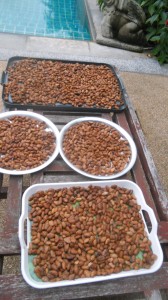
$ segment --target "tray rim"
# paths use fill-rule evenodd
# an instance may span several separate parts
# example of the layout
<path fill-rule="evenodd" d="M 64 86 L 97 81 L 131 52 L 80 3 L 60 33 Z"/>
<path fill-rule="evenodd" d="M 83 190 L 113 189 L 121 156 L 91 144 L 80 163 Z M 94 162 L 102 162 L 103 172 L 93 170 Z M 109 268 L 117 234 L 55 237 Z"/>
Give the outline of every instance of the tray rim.
<path fill-rule="evenodd" d="M 53 153 L 44 163 L 37 167 L 31 169 L 23 170 L 13 170 L 2 168 L 0 166 L 0 172 L 4 174 L 15 175 L 23 175 L 33 173 L 39 171 L 43 169 L 53 162 L 53 161 L 58 155 L 60 151 L 60 146 L 59 131 L 54 123 L 44 116 L 34 112 L 26 111 L 7 111 L 9 112 L 4 112 L 0 114 L 0 120 L 7 119 L 5 118 L 16 116 L 25 116 L 41 121 L 45 122 L 47 125 L 52 131 L 55 137 L 56 141 L 56 147 Z"/>
<path fill-rule="evenodd" d="M 106 280 L 111 280 L 115 279 L 141 275 L 150 274 L 156 272 L 161 266 L 163 262 L 163 253 L 159 241 L 157 234 L 158 223 L 155 216 L 153 211 L 146 203 L 145 199 L 141 190 L 139 186 L 135 183 L 129 180 L 112 180 L 110 181 L 105 181 L 97 182 L 99 181 L 78 182 L 56 183 L 47 183 L 35 184 L 29 187 L 24 193 L 22 197 L 22 212 L 21 216 L 19 220 L 19 229 L 18 234 L 21 247 L 21 268 L 22 274 L 26 282 L 33 287 L 40 289 L 58 287 L 65 286 L 69 286 L 79 284 L 84 284 L 94 282 L 98 282 Z M 158 258 L 151 267 L 150 269 L 141 269 L 137 270 L 125 271 L 105 276 L 100 276 L 85 278 L 81 278 L 73 280 L 67 280 L 56 282 L 38 282 L 34 280 L 26 269 L 28 266 L 28 247 L 23 240 L 23 229 L 24 219 L 28 220 L 28 200 L 31 195 L 36 192 L 42 190 L 47 190 L 53 188 L 57 189 L 59 188 L 77 186 L 88 186 L 91 184 L 97 186 L 106 186 L 117 185 L 121 187 L 125 187 L 129 189 L 132 189 L 137 199 L 137 203 L 141 205 L 141 210 L 140 210 L 145 227 L 148 237 L 151 240 L 152 244 L 153 253 L 157 254 Z M 149 233 L 144 219 L 142 214 L 142 210 L 147 211 L 149 215 L 152 222 L 152 231 Z"/>
<path fill-rule="evenodd" d="M 116 78 L 118 82 L 124 104 L 118 109 L 110 108 L 112 109 L 81 107 L 77 107 L 67 104 L 66 105 L 59 103 L 56 104 L 58 105 L 54 105 L 46 104 L 48 105 L 32 104 L 27 104 L 11 103 L 4 100 L 4 86 L 5 82 L 3 83 L 1 79 L 1 84 L 3 85 L 2 92 L 2 100 L 5 106 L 9 108 L 27 109 L 46 110 L 56 110 L 54 111 L 60 110 L 71 111 L 94 112 L 100 112 L 105 113 L 112 112 L 119 113 L 126 109 L 127 107 L 126 99 L 125 94 L 126 93 L 124 85 L 117 71 L 115 66 L 110 64 L 97 62 L 79 61 L 62 59 L 44 58 L 31 57 L 19 56 L 14 56 L 10 58 L 9 58 L 5 71 L 3 71 L 2 77 L 5 76 L 5 79 L 7 75 L 3 75 L 8 73 L 7 68 L 17 61 L 20 61 L 26 59 L 42 60 L 51 61 L 57 61 L 69 64 L 70 63 L 74 63 L 93 65 L 104 65 L 110 69 Z"/>
<path fill-rule="evenodd" d="M 87 177 L 94 179 L 102 180 L 113 179 L 120 177 L 127 173 L 134 165 L 136 161 L 137 155 L 137 149 L 135 144 L 132 138 L 126 130 L 119 125 L 113 122 L 103 118 L 95 117 L 82 117 L 80 118 L 76 118 L 76 119 L 69 122 L 61 129 L 60 134 L 60 154 L 62 158 L 70 168 L 84 176 Z M 131 157 L 130 161 L 127 165 L 121 172 L 114 174 L 106 176 L 103 176 L 93 175 L 81 170 L 72 164 L 67 158 L 64 153 L 62 146 L 62 144 L 65 132 L 72 126 L 78 123 L 86 122 L 88 121 L 93 121 L 107 124 L 119 131 L 129 143 L 131 151 Z"/>

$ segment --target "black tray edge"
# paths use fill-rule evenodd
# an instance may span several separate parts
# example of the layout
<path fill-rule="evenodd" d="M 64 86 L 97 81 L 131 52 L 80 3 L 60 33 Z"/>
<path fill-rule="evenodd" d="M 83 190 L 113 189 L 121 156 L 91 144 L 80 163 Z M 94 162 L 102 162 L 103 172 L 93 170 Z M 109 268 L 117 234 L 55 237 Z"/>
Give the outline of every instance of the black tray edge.
<path fill-rule="evenodd" d="M 1 83 L 0 81 L 1 85 L 4 85 L 7 81 L 7 73 L 8 72 L 4 71 L 2 73 L 1 79 Z"/>

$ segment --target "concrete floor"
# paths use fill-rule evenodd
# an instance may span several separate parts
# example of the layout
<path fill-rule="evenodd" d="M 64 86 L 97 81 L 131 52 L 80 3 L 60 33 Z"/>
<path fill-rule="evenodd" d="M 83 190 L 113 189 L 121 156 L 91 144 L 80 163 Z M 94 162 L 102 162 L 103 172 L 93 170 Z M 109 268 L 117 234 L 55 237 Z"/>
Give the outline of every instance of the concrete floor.
<path fill-rule="evenodd" d="M 120 72 L 122 78 L 128 94 L 130 98 L 138 116 L 144 134 L 147 142 L 148 148 L 150 151 L 154 160 L 158 173 L 164 189 L 168 198 L 168 166 L 167 168 L 168 160 L 168 95 L 168 77 L 164 76 L 144 74 L 125 72 Z"/>

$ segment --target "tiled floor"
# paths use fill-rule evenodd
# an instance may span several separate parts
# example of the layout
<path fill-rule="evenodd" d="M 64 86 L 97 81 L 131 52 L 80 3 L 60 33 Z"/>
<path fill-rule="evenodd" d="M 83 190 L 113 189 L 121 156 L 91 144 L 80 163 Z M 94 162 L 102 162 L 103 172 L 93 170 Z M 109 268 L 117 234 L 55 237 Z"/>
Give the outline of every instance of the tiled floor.
<path fill-rule="evenodd" d="M 86 12 L 84 2 L 80 0 L 14 0 L 10 1 L 2 0 L 0 2 L 0 32 L 38 36 L 48 37 L 63 38 L 75 39 L 80 40 L 91 40 Z"/>

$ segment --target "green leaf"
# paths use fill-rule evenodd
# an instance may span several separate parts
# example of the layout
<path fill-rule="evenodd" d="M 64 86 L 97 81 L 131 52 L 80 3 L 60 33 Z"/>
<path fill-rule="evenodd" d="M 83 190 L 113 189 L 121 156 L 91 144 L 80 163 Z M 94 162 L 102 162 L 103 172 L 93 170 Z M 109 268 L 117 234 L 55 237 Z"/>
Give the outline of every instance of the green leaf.
<path fill-rule="evenodd" d="M 36 281 L 41 282 L 42 281 L 39 277 L 38 278 L 34 272 L 33 257 L 34 259 L 35 255 L 28 255 L 28 271 L 30 275 L 32 278 L 33 279 Z"/>
<path fill-rule="evenodd" d="M 136 258 L 138 258 L 142 260 L 143 258 L 143 252 L 141 250 L 136 256 Z"/>
<path fill-rule="evenodd" d="M 167 16 L 166 12 L 163 11 L 161 14 L 162 21 L 165 22 L 167 20 L 168 16 Z"/>
<path fill-rule="evenodd" d="M 162 1 L 159 5 L 159 8 L 163 8 L 164 4 Z"/>
<path fill-rule="evenodd" d="M 103 10 L 105 6 L 104 1 L 105 0 L 97 0 L 97 4 L 99 5 L 101 11 L 102 10 Z"/>
<path fill-rule="evenodd" d="M 162 26 L 158 26 L 162 29 L 162 27 L 166 26 L 165 25 L 165 21 L 163 19 L 159 21 L 158 24 Z"/>
<path fill-rule="evenodd" d="M 166 63 L 165 58 L 164 56 L 160 56 L 159 55 L 158 60 L 161 65 L 162 65 L 165 61 Z"/>
<path fill-rule="evenodd" d="M 153 32 L 151 32 L 147 34 L 146 37 L 146 38 L 148 42 L 153 35 Z"/>
<path fill-rule="evenodd" d="M 154 3 L 155 5 L 161 7 L 159 6 L 163 4 L 163 1 L 162 0 L 158 0 Z"/>
<path fill-rule="evenodd" d="M 157 42 L 160 41 L 160 36 L 154 36 L 149 40 L 154 42 L 157 41 Z"/>
<path fill-rule="evenodd" d="M 152 54 L 156 56 L 156 54 L 157 56 L 160 51 L 160 46 L 155 47 L 152 51 Z"/>
<path fill-rule="evenodd" d="M 141 5 L 142 7 L 148 3 L 148 1 L 145 1 L 145 0 L 141 2 Z"/>
<path fill-rule="evenodd" d="M 76 201 L 72 206 L 75 208 L 80 206 L 80 202 L 78 201 Z"/>
<path fill-rule="evenodd" d="M 156 31 L 156 28 L 150 27 L 148 29 L 147 27 L 147 32 L 150 33 L 154 32 L 155 35 Z"/>
<path fill-rule="evenodd" d="M 155 10 L 155 9 L 153 5 L 152 5 L 148 7 L 148 10 L 151 16 L 152 16 Z"/>
<path fill-rule="evenodd" d="M 146 23 L 148 23 L 153 24 L 157 19 L 158 21 L 159 16 L 160 15 L 156 14 L 154 15 L 148 19 L 147 19 Z"/>

